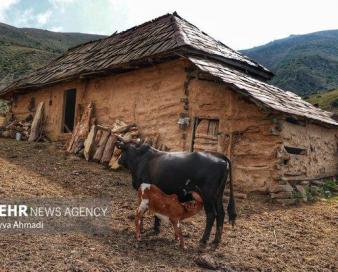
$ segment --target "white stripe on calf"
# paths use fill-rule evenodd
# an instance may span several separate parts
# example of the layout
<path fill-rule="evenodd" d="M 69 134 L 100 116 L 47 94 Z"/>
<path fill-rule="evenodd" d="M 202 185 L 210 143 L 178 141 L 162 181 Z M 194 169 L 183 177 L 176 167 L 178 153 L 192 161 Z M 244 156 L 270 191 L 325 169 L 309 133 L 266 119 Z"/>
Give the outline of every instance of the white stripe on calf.
<path fill-rule="evenodd" d="M 142 193 L 143 194 L 146 189 L 150 189 L 151 185 L 151 184 L 146 183 L 142 183 L 141 185 L 141 189 Z"/>
<path fill-rule="evenodd" d="M 169 217 L 165 215 L 159 213 L 155 213 L 155 214 L 158 218 L 162 220 L 166 223 L 169 223 Z"/>
<path fill-rule="evenodd" d="M 138 208 L 138 212 L 143 212 L 147 210 L 148 208 L 149 203 L 149 199 L 142 199 L 142 200 Z"/>

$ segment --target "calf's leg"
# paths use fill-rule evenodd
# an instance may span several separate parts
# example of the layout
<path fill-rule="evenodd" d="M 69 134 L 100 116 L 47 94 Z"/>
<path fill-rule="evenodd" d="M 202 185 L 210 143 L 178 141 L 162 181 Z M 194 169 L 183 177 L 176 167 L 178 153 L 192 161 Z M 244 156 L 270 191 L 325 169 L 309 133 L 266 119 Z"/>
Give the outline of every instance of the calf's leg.
<path fill-rule="evenodd" d="M 136 236 L 136 238 L 139 242 L 141 239 L 141 231 L 143 223 L 143 217 L 144 213 L 148 210 L 149 206 L 149 200 L 147 199 L 142 199 L 142 201 L 139 200 L 139 205 L 136 213 L 135 220 Z"/>
<path fill-rule="evenodd" d="M 155 216 L 154 225 L 154 232 L 155 234 L 159 234 L 160 233 L 160 229 L 161 221 L 157 216 Z"/>
<path fill-rule="evenodd" d="M 140 230 L 142 234 L 144 232 L 143 221 L 143 216 L 142 216 L 140 224 Z"/>
<path fill-rule="evenodd" d="M 142 226 L 143 216 L 144 212 L 138 210 L 136 214 L 135 221 L 136 237 L 136 238 L 139 242 L 141 239 L 141 234 Z"/>
<path fill-rule="evenodd" d="M 181 227 L 180 221 L 178 220 L 170 219 L 171 222 L 173 226 L 175 233 L 175 240 L 179 240 L 180 244 L 181 249 L 182 248 L 185 248 L 182 232 Z"/>

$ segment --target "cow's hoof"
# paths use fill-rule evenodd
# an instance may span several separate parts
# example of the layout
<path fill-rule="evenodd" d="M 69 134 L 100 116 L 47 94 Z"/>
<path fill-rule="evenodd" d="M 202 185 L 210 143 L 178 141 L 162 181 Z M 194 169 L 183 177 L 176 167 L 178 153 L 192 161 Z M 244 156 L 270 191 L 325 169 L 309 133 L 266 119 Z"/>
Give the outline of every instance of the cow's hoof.
<path fill-rule="evenodd" d="M 135 248 L 137 249 L 142 248 L 142 245 L 140 241 L 137 241 L 134 245 Z"/>
<path fill-rule="evenodd" d="M 206 248 L 207 244 L 207 242 L 203 240 L 200 240 L 199 245 L 199 249 L 202 250 Z"/>
<path fill-rule="evenodd" d="M 210 245 L 210 249 L 212 250 L 216 250 L 218 247 L 220 243 L 220 242 L 217 241 L 213 241 Z"/>
<path fill-rule="evenodd" d="M 153 235 L 159 235 L 160 233 L 160 229 L 153 229 Z"/>
<path fill-rule="evenodd" d="M 180 249 L 183 251 L 186 251 L 187 250 L 187 246 L 185 245 L 180 245 Z"/>
<path fill-rule="evenodd" d="M 200 244 L 197 249 L 197 252 L 200 253 L 205 253 L 207 249 L 206 245 L 201 246 L 201 244 Z"/>

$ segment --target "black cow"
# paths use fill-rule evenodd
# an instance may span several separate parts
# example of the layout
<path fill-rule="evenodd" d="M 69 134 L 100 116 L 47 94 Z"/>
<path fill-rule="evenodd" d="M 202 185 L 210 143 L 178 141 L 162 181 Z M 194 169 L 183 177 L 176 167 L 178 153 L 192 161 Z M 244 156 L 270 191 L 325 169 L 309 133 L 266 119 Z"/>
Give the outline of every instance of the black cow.
<path fill-rule="evenodd" d="M 231 163 L 227 157 L 219 153 L 197 152 L 163 152 L 155 149 L 146 144 L 139 145 L 132 143 L 126 143 L 119 141 L 117 145 L 122 151 L 121 157 L 119 159 L 119 164 L 129 169 L 132 176 L 132 185 L 137 190 L 141 183 L 149 183 L 157 185 L 161 190 L 167 194 L 177 194 L 182 202 L 183 200 L 182 191 L 187 185 L 197 187 L 203 199 L 204 207 L 206 215 L 206 225 L 204 233 L 200 241 L 200 245 L 205 245 L 209 239 L 210 233 L 216 218 L 217 229 L 213 243 L 215 247 L 220 243 L 222 233 L 225 214 L 223 204 L 223 195 L 226 182 L 229 174 L 230 190 L 230 196 L 227 209 L 230 223 L 234 225 L 236 217 L 235 202 L 233 192 L 231 174 Z M 159 230 L 160 220 L 155 217 L 155 230 Z"/>

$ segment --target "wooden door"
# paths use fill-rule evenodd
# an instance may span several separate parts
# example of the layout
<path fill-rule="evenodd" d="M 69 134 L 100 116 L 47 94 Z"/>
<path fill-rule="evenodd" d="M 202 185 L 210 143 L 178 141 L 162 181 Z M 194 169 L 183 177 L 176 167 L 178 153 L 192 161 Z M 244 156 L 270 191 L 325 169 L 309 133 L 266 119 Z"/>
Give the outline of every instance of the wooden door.
<path fill-rule="evenodd" d="M 194 125 L 192 143 L 192 151 L 210 151 L 217 152 L 218 143 L 219 125 L 219 120 L 217 119 L 213 119 L 195 118 Z"/>

